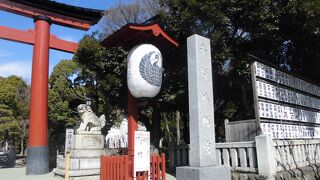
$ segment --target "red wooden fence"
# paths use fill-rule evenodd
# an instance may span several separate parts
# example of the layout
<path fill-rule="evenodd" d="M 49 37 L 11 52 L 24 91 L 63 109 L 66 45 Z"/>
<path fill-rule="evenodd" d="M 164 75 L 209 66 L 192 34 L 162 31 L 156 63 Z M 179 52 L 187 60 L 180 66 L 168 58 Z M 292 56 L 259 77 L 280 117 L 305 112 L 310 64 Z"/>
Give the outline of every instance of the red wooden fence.
<path fill-rule="evenodd" d="M 131 171 L 132 163 L 133 162 L 129 161 L 129 160 L 127 155 L 122 155 L 124 156 L 101 156 L 100 161 L 101 161 L 100 180 L 131 180 L 133 179 Z M 150 163 L 150 179 L 153 180 L 166 180 L 166 175 L 165 156 L 162 152 L 161 156 L 157 155 L 152 155 L 150 158 L 151 162 Z M 136 176 L 136 180 L 147 180 L 148 176 L 147 172 L 138 172 Z"/>

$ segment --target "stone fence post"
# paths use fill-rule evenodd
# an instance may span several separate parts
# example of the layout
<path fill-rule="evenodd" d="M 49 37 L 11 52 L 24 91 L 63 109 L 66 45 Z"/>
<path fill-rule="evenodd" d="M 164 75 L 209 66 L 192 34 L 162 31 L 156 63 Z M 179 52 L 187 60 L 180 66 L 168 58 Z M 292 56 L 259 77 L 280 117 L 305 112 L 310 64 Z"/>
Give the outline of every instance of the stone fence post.
<path fill-rule="evenodd" d="M 258 171 L 259 175 L 266 176 L 270 177 L 276 174 L 276 170 L 275 151 L 273 145 L 273 141 L 271 137 L 266 135 L 259 135 L 258 137 L 257 135 L 255 139 L 256 143 L 257 161 L 258 167 Z"/>

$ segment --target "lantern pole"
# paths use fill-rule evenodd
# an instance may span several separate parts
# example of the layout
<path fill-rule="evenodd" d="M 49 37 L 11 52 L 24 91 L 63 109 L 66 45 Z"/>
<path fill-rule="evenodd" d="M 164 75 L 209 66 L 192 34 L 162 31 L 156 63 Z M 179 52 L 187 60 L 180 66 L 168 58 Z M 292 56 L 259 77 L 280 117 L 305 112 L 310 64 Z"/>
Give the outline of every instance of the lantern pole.
<path fill-rule="evenodd" d="M 132 175 L 134 172 L 134 132 L 136 131 L 137 127 L 137 100 L 136 98 L 132 96 L 132 95 L 128 90 L 128 152 L 129 160 L 131 160 L 132 164 Z"/>

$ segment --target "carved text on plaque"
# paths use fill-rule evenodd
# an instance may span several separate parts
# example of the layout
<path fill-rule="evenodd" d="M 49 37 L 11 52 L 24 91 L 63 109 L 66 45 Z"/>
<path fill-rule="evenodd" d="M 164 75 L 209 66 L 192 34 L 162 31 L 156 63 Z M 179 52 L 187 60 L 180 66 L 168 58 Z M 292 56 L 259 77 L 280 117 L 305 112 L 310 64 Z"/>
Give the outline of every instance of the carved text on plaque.
<path fill-rule="evenodd" d="M 205 101 L 210 102 L 210 97 L 209 99 L 208 93 L 204 93 L 202 96 L 202 101 Z"/>
<path fill-rule="evenodd" d="M 205 67 L 201 67 L 200 72 L 201 78 L 203 78 L 205 80 L 209 79 L 208 78 L 208 68 Z"/>
<path fill-rule="evenodd" d="M 199 51 L 204 55 L 207 55 L 208 51 L 208 49 L 206 45 L 205 44 L 201 44 L 200 49 L 199 47 Z"/>
<path fill-rule="evenodd" d="M 206 154 L 210 155 L 212 152 L 212 146 L 211 148 L 212 144 L 212 141 L 208 140 L 207 140 L 204 146 L 204 151 L 205 149 Z"/>
<path fill-rule="evenodd" d="M 99 139 L 91 137 L 85 137 L 82 139 L 82 143 L 84 146 L 93 147 L 94 147 L 100 144 L 100 143 Z"/>
<path fill-rule="evenodd" d="M 203 124 L 209 128 L 211 127 L 212 122 L 212 118 L 208 115 L 204 115 L 203 114 L 202 119 Z"/>

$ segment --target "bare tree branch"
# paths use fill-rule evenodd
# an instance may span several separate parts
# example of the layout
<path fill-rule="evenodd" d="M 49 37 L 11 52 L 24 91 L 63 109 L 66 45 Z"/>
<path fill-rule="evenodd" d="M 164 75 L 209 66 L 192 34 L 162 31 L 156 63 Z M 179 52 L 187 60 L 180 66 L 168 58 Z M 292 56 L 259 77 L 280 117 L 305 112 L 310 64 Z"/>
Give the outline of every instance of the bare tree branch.
<path fill-rule="evenodd" d="M 104 37 L 106 37 L 122 27 L 129 23 L 143 23 L 152 17 L 158 14 L 160 7 L 158 0 L 135 0 L 131 3 L 130 4 L 126 4 L 123 0 L 119 0 L 117 4 L 113 7 L 105 11 L 103 19 L 103 31 Z"/>

